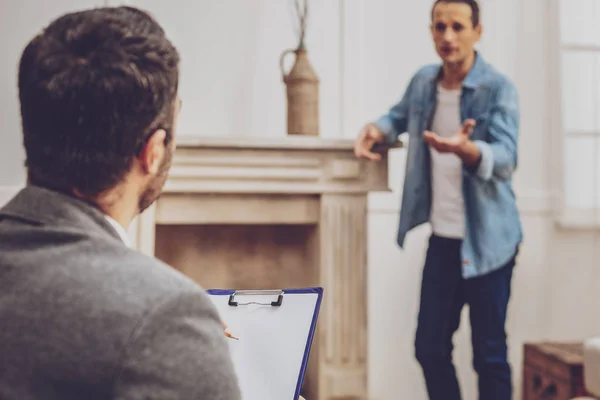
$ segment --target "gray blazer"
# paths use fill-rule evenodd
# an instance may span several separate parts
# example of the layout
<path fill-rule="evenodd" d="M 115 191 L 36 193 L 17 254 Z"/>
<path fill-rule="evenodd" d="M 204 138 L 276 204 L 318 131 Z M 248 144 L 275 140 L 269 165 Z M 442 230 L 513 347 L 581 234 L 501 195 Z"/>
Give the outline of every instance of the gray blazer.
<path fill-rule="evenodd" d="M 241 396 L 218 314 L 207 295 L 192 281 L 160 261 L 127 248 L 100 211 L 80 200 L 39 187 L 27 186 L 0 210 L 0 400 L 107 400 L 168 400 L 172 399 L 209 400 L 238 400 Z"/>

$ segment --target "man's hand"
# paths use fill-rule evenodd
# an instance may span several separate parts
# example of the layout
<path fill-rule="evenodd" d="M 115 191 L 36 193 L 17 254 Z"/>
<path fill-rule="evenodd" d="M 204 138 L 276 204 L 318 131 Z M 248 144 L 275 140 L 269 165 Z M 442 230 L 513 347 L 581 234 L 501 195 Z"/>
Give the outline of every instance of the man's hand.
<path fill-rule="evenodd" d="M 376 143 L 384 142 L 385 138 L 384 134 L 373 124 L 368 124 L 363 128 L 355 142 L 354 147 L 354 153 L 357 158 L 375 161 L 381 160 L 381 155 L 371 151 L 373 147 Z"/>
<path fill-rule="evenodd" d="M 440 137 L 435 133 L 428 131 L 424 131 L 424 139 L 429 145 L 441 153 L 453 153 L 458 155 L 464 148 L 465 144 L 467 143 L 475 125 L 475 121 L 471 119 L 465 121 L 463 125 L 453 136 L 446 138 Z"/>
<path fill-rule="evenodd" d="M 465 121 L 462 127 L 452 136 L 448 138 L 443 138 L 432 132 L 428 131 L 424 131 L 424 140 L 432 147 L 441 153 L 452 153 L 457 155 L 462 160 L 465 165 L 472 166 L 476 165 L 480 162 L 481 154 L 479 148 L 469 139 L 475 126 L 475 121 L 471 119 Z"/>

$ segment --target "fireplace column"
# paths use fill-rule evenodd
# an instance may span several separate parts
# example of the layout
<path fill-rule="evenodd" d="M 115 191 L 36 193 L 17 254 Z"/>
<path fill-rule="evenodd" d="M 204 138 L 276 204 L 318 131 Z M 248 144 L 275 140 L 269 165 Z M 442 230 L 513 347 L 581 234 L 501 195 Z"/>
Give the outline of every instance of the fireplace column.
<path fill-rule="evenodd" d="M 322 353 L 319 354 L 319 399 L 367 399 L 367 305 L 365 300 L 367 296 L 367 250 L 367 196 L 347 194 L 324 194 L 321 199 L 321 219 L 319 230 L 321 253 L 321 266 L 320 273 L 321 285 L 326 288 L 320 322 L 320 336 Z"/>

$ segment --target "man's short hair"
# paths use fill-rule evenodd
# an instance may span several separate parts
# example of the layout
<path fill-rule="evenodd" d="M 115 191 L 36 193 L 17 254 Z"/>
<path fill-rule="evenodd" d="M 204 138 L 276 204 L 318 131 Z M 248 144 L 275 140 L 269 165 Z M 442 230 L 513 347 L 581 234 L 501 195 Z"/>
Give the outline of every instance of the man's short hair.
<path fill-rule="evenodd" d="M 179 78 L 179 55 L 160 26 L 150 15 L 136 8 L 122 6 L 98 8 L 66 14 L 56 19 L 30 42 L 24 50 L 20 61 L 18 83 L 26 162 L 30 183 L 58 190 L 71 192 L 75 189 L 88 196 L 95 196 L 118 184 L 130 169 L 132 162 L 152 133 L 163 128 L 167 133 L 166 146 L 172 138 L 173 113 Z"/>
<path fill-rule="evenodd" d="M 433 5 L 431 14 L 433 20 L 433 11 L 438 3 L 460 3 L 468 5 L 471 9 L 472 13 L 472 20 L 473 28 L 480 24 L 480 8 L 477 0 L 436 0 Z"/>

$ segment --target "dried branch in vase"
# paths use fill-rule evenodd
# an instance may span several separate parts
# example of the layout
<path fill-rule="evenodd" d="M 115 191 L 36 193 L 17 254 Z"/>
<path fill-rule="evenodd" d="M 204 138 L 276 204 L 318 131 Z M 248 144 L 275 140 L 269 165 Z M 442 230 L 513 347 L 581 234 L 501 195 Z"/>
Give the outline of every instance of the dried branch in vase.
<path fill-rule="evenodd" d="M 298 25 L 297 27 L 299 39 L 298 49 L 305 49 L 305 40 L 307 24 L 308 10 L 308 0 L 294 0 L 295 16 L 297 19 Z"/>

